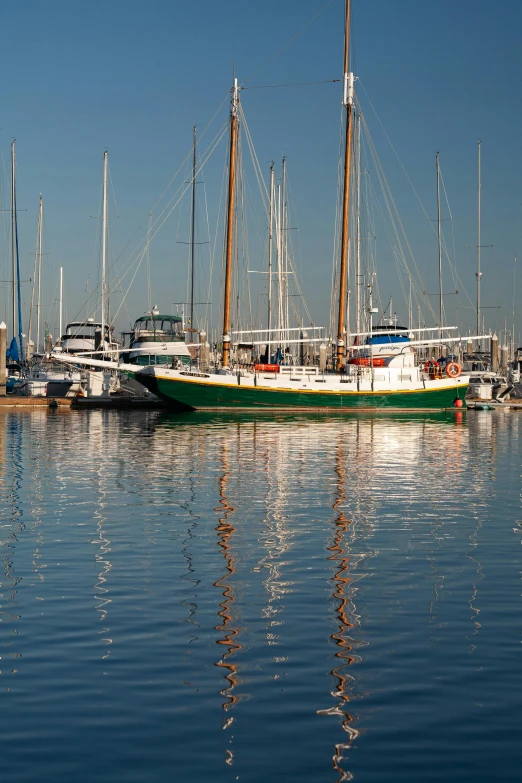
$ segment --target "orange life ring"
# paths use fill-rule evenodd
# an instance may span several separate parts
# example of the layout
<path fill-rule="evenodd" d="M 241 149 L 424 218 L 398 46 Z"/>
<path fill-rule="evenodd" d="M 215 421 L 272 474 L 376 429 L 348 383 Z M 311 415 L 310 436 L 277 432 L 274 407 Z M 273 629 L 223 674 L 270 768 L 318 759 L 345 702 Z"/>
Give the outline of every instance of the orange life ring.
<path fill-rule="evenodd" d="M 461 375 L 462 369 L 456 362 L 450 362 L 446 367 L 446 373 L 449 377 L 453 378 L 457 378 Z"/>
<path fill-rule="evenodd" d="M 439 364 L 437 360 L 433 359 L 434 360 L 427 360 L 424 365 L 424 371 L 427 372 L 434 369 L 435 367 L 439 367 Z"/>

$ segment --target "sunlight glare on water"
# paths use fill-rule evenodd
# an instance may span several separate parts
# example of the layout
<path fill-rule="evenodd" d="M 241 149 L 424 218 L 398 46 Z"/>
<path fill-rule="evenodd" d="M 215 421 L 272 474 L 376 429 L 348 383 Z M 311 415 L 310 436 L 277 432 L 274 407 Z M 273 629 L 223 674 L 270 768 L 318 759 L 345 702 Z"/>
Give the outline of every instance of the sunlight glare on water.
<path fill-rule="evenodd" d="M 517 781 L 521 778 L 520 667 L 521 596 L 520 419 L 517 413 L 475 412 L 408 416 L 172 415 L 156 412 L 41 410 L 0 412 L 0 496 L 1 500 L 0 647 L 3 779 L 18 783 L 165 782 L 175 780 L 263 783 L 271 779 L 309 783 L 344 781 Z"/>

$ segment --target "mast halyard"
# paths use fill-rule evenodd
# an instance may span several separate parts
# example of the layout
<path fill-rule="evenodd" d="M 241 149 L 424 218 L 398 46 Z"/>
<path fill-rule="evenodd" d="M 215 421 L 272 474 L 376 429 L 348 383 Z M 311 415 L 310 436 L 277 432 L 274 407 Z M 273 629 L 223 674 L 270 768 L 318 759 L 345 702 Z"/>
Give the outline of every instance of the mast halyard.
<path fill-rule="evenodd" d="M 339 282 L 339 294 L 338 327 L 336 359 L 336 368 L 338 372 L 344 364 L 345 356 L 346 319 L 347 281 L 348 238 L 349 228 L 348 222 L 349 212 L 350 182 L 353 89 L 354 75 L 348 71 L 349 63 L 350 8 L 350 0 L 346 0 L 345 7 L 345 36 L 344 59 L 344 85 L 343 104 L 346 108 L 345 145 L 344 156 L 344 178 L 342 216 L 341 251 Z"/>
<path fill-rule="evenodd" d="M 16 334 L 16 229 L 15 206 L 15 139 L 11 144 L 11 250 L 12 272 L 12 334 L 14 338 Z"/>
<path fill-rule="evenodd" d="M 43 198 L 41 193 L 40 195 L 38 217 L 38 223 L 36 244 L 35 251 L 30 310 L 27 343 L 29 347 L 32 335 L 33 313 L 35 287 L 37 284 L 37 302 L 36 306 L 37 322 L 37 338 L 35 348 L 37 353 L 39 349 L 39 344 L 40 324 L 39 319 L 41 286 L 40 282 L 41 268 L 42 244 L 42 229 L 43 207 Z"/>
<path fill-rule="evenodd" d="M 63 326 L 63 267 L 60 267 L 59 297 L 59 333 L 60 345 L 61 343 L 62 334 Z"/>
<path fill-rule="evenodd" d="M 224 309 L 223 320 L 223 335 L 222 368 L 228 368 L 230 357 L 231 298 L 232 282 L 232 264 L 234 233 L 235 186 L 236 144 L 238 117 L 239 91 L 237 79 L 235 77 L 232 92 L 230 126 L 230 137 L 228 199 L 226 244 L 225 269 Z"/>
<path fill-rule="evenodd" d="M 42 240 L 43 218 L 43 198 L 40 194 L 39 210 L 38 233 L 38 279 L 37 302 L 37 335 L 36 350 L 39 351 L 40 345 L 41 307 L 41 285 L 42 263 Z"/>
<path fill-rule="evenodd" d="M 288 337 L 287 331 L 289 326 L 288 319 L 288 304 L 289 300 L 288 293 L 288 271 L 287 267 L 288 263 L 287 248 L 286 242 L 287 238 L 286 202 L 287 194 L 286 171 L 286 157 L 283 157 L 282 161 L 280 219 L 281 243 L 281 277 L 280 281 L 281 287 L 282 336 L 283 340 L 281 347 L 284 357 L 287 349 L 286 341 Z"/>
<path fill-rule="evenodd" d="M 190 305 L 190 328 L 194 329 L 194 292 L 195 270 L 195 222 L 196 200 L 196 167 L 197 143 L 196 126 L 193 127 L 193 155 L 192 178 L 192 196 L 191 219 L 191 282 Z"/>
<path fill-rule="evenodd" d="M 437 151 L 436 156 L 437 193 L 437 225 L 438 247 L 439 288 L 439 318 L 440 330 L 439 335 L 442 343 L 443 317 L 443 298 L 442 275 L 442 252 L 441 229 L 440 191 L 440 171 L 439 154 Z"/>
<path fill-rule="evenodd" d="M 481 268 L 481 139 L 478 142 L 478 224 L 477 228 L 478 232 L 477 255 L 477 271 L 476 275 L 477 279 L 477 335 L 480 335 L 481 323 L 481 275 L 482 277 Z"/>
<path fill-rule="evenodd" d="M 272 325 L 272 276 L 273 254 L 273 233 L 274 211 L 274 199 L 275 195 L 274 184 L 274 165 L 272 161 L 270 165 L 270 190 L 269 213 L 269 232 L 268 239 L 269 243 L 268 250 L 268 332 L 267 355 L 267 362 L 270 363 L 271 359 L 271 345 L 270 340 Z"/>
<path fill-rule="evenodd" d="M 361 195 L 361 114 L 357 113 L 357 146 L 356 169 L 356 240 L 355 247 L 356 261 L 355 284 L 355 289 L 356 329 L 357 334 L 362 331 L 361 316 L 361 233 L 360 229 Z"/>
<path fill-rule="evenodd" d="M 24 356 L 22 326 L 22 308 L 19 254 L 16 199 L 15 170 L 15 140 L 12 141 L 11 148 L 11 207 L 12 251 L 12 275 L 13 339 L 18 337 L 19 353 L 19 358 L 22 363 L 24 360 Z"/>
<path fill-rule="evenodd" d="M 103 180 L 103 206 L 102 229 L 102 264 L 101 287 L 101 351 L 105 352 L 105 304 L 106 282 L 106 265 L 107 243 L 107 176 L 108 154 L 105 150 L 104 155 Z"/>
<path fill-rule="evenodd" d="M 281 217 L 281 183 L 278 183 L 277 188 L 277 216 L 276 220 L 277 238 L 277 269 L 278 291 L 278 338 L 279 348 L 281 347 L 283 338 L 283 307 L 282 284 L 282 240 Z"/>

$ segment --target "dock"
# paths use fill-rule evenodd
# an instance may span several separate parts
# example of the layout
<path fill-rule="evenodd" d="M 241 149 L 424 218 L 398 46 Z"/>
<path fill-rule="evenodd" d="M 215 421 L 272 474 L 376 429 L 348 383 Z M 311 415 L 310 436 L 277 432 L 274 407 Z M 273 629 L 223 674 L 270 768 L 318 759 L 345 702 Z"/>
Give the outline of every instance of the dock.
<path fill-rule="evenodd" d="M 76 409 L 92 409 L 96 408 L 113 409 L 161 409 L 165 407 L 164 403 L 160 399 L 127 395 L 114 395 L 110 397 L 75 397 L 72 401 L 72 407 Z"/>
<path fill-rule="evenodd" d="M 466 400 L 466 407 L 471 410 L 522 410 L 522 399 L 508 400 L 504 402 L 500 402 L 495 400 L 480 400 Z"/>
<path fill-rule="evenodd" d="M 57 397 L 59 398 L 49 397 L 38 397 L 11 395 L 0 396 L 0 408 L 25 408 L 48 407 L 71 407 L 75 398 Z"/>
<path fill-rule="evenodd" d="M 112 397 L 59 397 L 25 396 L 13 394 L 0 397 L 0 408 L 17 408 L 66 407 L 76 409 L 97 409 L 101 408 L 108 409 L 162 409 L 165 405 L 161 400 L 127 395 L 116 395 Z"/>

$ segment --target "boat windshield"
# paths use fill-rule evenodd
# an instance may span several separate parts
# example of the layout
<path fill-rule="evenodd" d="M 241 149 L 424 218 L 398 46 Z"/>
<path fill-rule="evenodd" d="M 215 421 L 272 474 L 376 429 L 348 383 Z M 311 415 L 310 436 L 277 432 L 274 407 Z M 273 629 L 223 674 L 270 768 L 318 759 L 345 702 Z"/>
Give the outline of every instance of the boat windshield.
<path fill-rule="evenodd" d="M 76 322 L 67 324 L 65 337 L 75 337 L 90 338 L 95 339 L 96 331 L 101 332 L 101 323 L 87 322 Z"/>
<path fill-rule="evenodd" d="M 137 319 L 134 326 L 134 340 L 144 338 L 165 340 L 174 339 L 183 339 L 184 337 L 181 318 L 174 316 L 164 316 L 159 315 L 155 316 L 147 316 Z"/>

